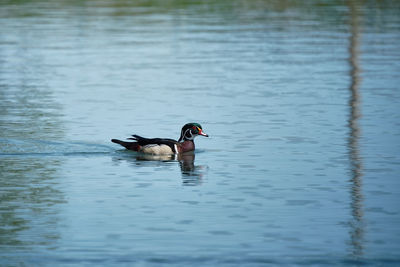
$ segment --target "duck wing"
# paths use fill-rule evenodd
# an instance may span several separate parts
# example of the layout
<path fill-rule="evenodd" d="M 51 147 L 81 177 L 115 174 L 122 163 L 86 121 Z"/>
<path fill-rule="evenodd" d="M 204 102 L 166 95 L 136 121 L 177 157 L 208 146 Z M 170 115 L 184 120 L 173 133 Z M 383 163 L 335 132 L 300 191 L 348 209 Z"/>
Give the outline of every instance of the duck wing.
<path fill-rule="evenodd" d="M 156 145 L 166 145 L 170 147 L 173 152 L 177 152 L 175 150 L 176 145 L 179 144 L 176 140 L 172 139 L 164 138 L 148 138 L 142 137 L 138 135 L 132 135 L 133 137 L 127 139 L 134 140 L 141 146 Z"/>

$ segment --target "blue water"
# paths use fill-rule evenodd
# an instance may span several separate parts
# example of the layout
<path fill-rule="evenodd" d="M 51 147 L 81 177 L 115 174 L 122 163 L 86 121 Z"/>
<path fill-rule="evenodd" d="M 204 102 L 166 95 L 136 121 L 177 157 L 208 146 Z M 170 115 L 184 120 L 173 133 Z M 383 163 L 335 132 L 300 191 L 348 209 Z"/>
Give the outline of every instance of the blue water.
<path fill-rule="evenodd" d="M 82 1 L 7 1 L 0 2 L 0 262 L 4 266 L 107 265 L 253 266 L 262 265 L 397 265 L 400 261 L 400 88 L 400 4 L 395 1 L 304 2 L 224 1 L 118 1 L 104 0 Z M 188 122 L 199 122 L 210 138 L 196 138 L 196 152 L 179 159 L 159 157 L 144 157 L 110 142 L 111 138 L 123 139 L 133 134 L 151 137 L 178 138 L 182 125 Z"/>

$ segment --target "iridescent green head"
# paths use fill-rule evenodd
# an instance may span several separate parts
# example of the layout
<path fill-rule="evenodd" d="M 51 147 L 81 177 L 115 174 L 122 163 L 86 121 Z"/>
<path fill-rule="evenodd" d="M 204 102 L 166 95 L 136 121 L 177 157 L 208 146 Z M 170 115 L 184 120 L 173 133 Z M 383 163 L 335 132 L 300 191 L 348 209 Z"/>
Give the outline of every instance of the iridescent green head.
<path fill-rule="evenodd" d="M 196 123 L 186 123 L 182 128 L 180 137 L 178 141 L 181 142 L 188 140 L 193 140 L 196 136 L 201 135 L 207 137 L 208 137 L 208 135 L 202 131 L 202 127 L 200 124 Z"/>

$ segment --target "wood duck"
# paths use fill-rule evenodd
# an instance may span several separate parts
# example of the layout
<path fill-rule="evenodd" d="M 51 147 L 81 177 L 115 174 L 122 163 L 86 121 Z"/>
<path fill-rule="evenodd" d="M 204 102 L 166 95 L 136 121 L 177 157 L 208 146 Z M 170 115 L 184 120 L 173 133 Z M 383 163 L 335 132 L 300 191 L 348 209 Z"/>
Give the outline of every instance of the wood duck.
<path fill-rule="evenodd" d="M 133 137 L 127 139 L 136 141 L 130 142 L 123 141 L 116 139 L 110 140 L 115 143 L 119 144 L 129 150 L 140 152 L 147 154 L 160 155 L 176 154 L 183 153 L 195 150 L 194 138 L 199 135 L 203 136 L 208 137 L 208 135 L 202 131 L 201 125 L 197 123 L 186 123 L 182 128 L 179 140 L 177 141 L 173 139 L 159 138 L 146 138 L 136 135 L 132 135 Z"/>

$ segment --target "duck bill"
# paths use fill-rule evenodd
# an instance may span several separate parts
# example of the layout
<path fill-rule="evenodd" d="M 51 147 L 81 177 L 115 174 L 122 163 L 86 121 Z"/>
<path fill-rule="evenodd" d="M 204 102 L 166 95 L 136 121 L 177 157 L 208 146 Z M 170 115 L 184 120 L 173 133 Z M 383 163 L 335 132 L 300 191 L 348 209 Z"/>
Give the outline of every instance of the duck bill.
<path fill-rule="evenodd" d="M 201 130 L 199 133 L 199 135 L 207 137 L 209 137 L 208 134 L 205 133 Z"/>

